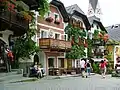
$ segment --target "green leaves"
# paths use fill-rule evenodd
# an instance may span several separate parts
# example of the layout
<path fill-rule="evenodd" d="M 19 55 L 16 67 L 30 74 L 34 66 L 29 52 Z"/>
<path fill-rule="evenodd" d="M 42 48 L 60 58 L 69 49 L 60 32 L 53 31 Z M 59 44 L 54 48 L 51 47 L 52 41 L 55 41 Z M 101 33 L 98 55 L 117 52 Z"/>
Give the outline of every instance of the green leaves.
<path fill-rule="evenodd" d="M 33 54 L 39 52 L 37 51 L 41 51 L 40 50 L 38 46 L 36 46 L 36 41 L 35 43 L 32 39 L 34 35 L 35 37 L 36 31 L 35 25 L 36 27 L 35 22 L 34 14 L 31 12 L 32 18 L 32 20 L 29 26 L 29 28 L 25 34 L 25 35 L 22 36 L 17 38 L 15 42 L 15 44 L 13 50 L 14 54 L 16 59 L 23 58 L 30 58 L 31 54 L 32 56 Z"/>
<path fill-rule="evenodd" d="M 43 17 L 45 14 L 49 9 L 49 4 L 48 0 L 38 0 L 38 7 L 39 5 L 38 10 L 39 14 Z"/>
<path fill-rule="evenodd" d="M 73 28 L 72 25 L 68 24 L 68 26 L 66 26 L 65 31 L 66 34 L 68 34 L 68 39 L 70 42 L 72 38 L 74 35 L 74 42 L 75 42 L 73 46 L 72 47 L 71 52 L 66 53 L 66 58 L 71 59 L 78 59 L 83 57 L 87 55 L 86 54 L 84 51 L 85 49 L 83 45 L 78 45 L 79 40 L 79 36 L 81 39 L 85 38 L 86 34 L 85 30 L 81 30 L 78 28 Z"/>

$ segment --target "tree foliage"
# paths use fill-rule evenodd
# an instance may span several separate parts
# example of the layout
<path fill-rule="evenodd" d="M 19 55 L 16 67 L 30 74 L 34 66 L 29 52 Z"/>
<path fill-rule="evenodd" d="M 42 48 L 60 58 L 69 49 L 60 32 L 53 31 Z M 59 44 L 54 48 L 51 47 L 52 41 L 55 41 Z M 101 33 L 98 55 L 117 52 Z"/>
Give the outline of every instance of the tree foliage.
<path fill-rule="evenodd" d="M 28 12 L 32 14 L 32 20 L 30 24 L 29 23 L 29 28 L 26 33 L 22 36 L 16 38 L 14 48 L 13 46 L 13 51 L 15 58 L 15 60 L 19 61 L 17 60 L 20 58 L 30 58 L 30 56 L 34 54 L 35 53 L 36 53 L 40 50 L 38 46 L 36 46 L 36 41 L 35 43 L 32 39 L 34 35 L 35 37 L 36 31 L 35 25 L 36 27 L 35 23 L 35 19 L 36 20 L 33 13 L 30 11 Z M 49 5 L 48 0 L 38 0 L 39 8 L 38 6 L 38 11 L 41 16 L 44 16 L 47 11 L 48 11 L 49 7 Z"/>
<path fill-rule="evenodd" d="M 81 38 L 85 38 L 86 34 L 85 30 L 80 30 L 80 29 L 76 27 L 72 27 L 72 25 L 68 24 L 68 26 L 66 26 L 65 31 L 67 35 L 68 33 L 68 39 L 70 42 L 73 35 L 74 37 L 74 43 L 75 41 L 74 45 L 72 45 L 71 51 L 67 53 L 66 54 L 66 58 L 72 59 L 76 59 L 83 58 L 86 54 L 84 50 L 85 50 L 85 47 L 82 45 L 78 45 L 79 40 L 79 36 Z"/>
<path fill-rule="evenodd" d="M 30 25 L 30 27 L 25 34 L 25 35 L 18 37 L 17 38 L 15 41 L 15 44 L 13 50 L 15 57 L 15 59 L 19 60 L 17 59 L 22 58 L 30 58 L 30 55 L 33 55 L 34 53 L 39 51 L 39 49 L 36 45 L 36 42 L 33 41 L 32 38 L 35 34 L 36 29 L 35 28 L 35 21 L 34 20 L 36 19 L 33 19 Z"/>
<path fill-rule="evenodd" d="M 91 58 L 93 56 L 92 51 L 93 46 L 92 48 L 93 45 L 93 41 L 92 40 L 88 38 L 88 51 L 87 52 L 88 58 Z"/>
<path fill-rule="evenodd" d="M 38 0 L 38 7 L 39 5 L 38 10 L 39 14 L 43 17 L 45 14 L 49 9 L 49 5 L 48 0 Z"/>

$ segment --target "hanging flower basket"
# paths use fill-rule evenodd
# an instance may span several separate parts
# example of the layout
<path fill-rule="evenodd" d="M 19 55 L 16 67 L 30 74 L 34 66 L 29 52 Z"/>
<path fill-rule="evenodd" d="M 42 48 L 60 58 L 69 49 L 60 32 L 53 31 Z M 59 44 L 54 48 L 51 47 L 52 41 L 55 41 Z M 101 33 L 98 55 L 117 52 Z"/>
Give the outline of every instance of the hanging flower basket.
<path fill-rule="evenodd" d="M 60 20 L 55 20 L 54 24 L 55 23 L 56 24 L 60 24 Z"/>
<path fill-rule="evenodd" d="M 51 22 L 53 21 L 53 18 L 52 17 L 48 17 L 47 16 L 46 21 Z"/>

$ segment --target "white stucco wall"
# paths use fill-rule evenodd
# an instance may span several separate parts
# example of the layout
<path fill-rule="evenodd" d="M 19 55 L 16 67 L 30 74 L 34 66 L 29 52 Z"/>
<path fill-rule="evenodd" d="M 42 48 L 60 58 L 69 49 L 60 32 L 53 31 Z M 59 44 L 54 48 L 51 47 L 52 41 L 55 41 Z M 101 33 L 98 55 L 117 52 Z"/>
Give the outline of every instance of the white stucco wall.
<path fill-rule="evenodd" d="M 4 41 L 7 45 L 9 45 L 8 38 L 10 34 L 13 34 L 13 32 L 9 30 L 4 30 L 6 31 L 0 31 L 1 34 L 3 34 L 3 37 L 0 37 L 0 39 Z"/>
<path fill-rule="evenodd" d="M 39 62 L 43 65 L 43 68 L 46 68 L 46 56 L 44 52 L 42 51 L 41 50 L 38 54 L 39 58 Z"/>

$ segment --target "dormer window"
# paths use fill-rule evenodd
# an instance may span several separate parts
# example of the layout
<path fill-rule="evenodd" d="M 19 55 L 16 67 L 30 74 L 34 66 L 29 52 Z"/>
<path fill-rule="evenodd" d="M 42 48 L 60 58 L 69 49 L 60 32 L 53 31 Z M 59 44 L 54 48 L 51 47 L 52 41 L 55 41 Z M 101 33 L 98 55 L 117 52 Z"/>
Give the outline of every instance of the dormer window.
<path fill-rule="evenodd" d="M 55 22 L 53 23 L 58 24 L 60 24 L 60 19 L 59 14 L 55 13 L 54 12 Z"/>
<path fill-rule="evenodd" d="M 55 13 L 54 12 L 55 20 L 59 20 L 59 14 Z"/>
<path fill-rule="evenodd" d="M 115 28 L 118 28 L 120 26 L 116 25 L 115 24 Z"/>
<path fill-rule="evenodd" d="M 97 29 L 99 29 L 99 26 L 97 24 Z"/>
<path fill-rule="evenodd" d="M 45 14 L 45 18 L 49 17 L 50 15 L 51 17 L 51 11 L 49 11 Z"/>
<path fill-rule="evenodd" d="M 94 28 L 94 25 L 92 23 L 91 27 Z"/>

